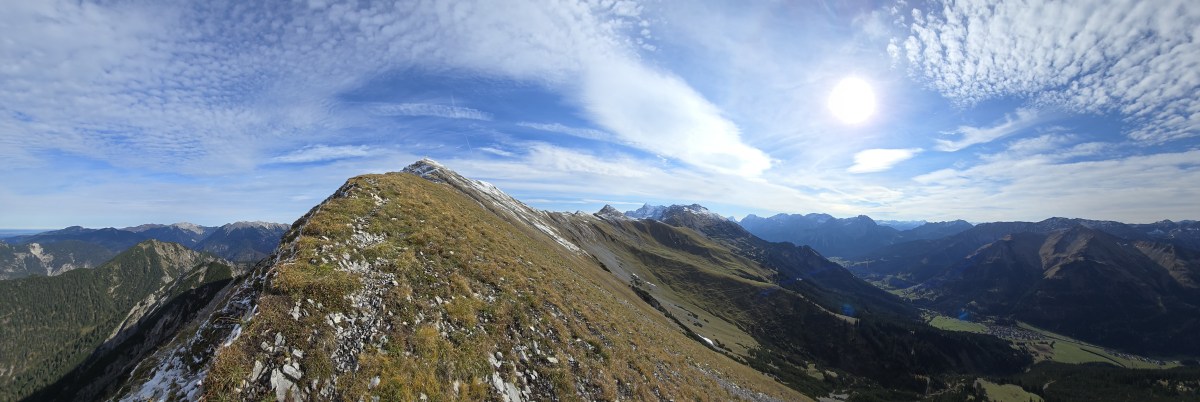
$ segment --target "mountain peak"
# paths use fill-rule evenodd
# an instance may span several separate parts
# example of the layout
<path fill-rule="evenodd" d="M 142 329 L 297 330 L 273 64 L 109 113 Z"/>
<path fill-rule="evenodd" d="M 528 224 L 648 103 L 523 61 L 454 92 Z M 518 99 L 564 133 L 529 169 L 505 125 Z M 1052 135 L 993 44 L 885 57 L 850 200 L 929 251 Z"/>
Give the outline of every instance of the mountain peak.
<path fill-rule="evenodd" d="M 227 231 L 232 230 L 248 228 L 275 229 L 288 226 L 286 224 L 258 221 L 240 221 L 227 224 L 220 228 Z"/>
<path fill-rule="evenodd" d="M 594 215 L 604 218 L 613 219 L 629 219 L 626 215 L 610 205 L 606 204 L 602 209 Z"/>
<path fill-rule="evenodd" d="M 123 228 L 122 230 L 138 233 L 153 229 L 159 228 L 166 227 L 166 225 L 160 224 L 142 224 L 140 225 Z"/>
<path fill-rule="evenodd" d="M 423 158 L 405 167 L 402 171 L 406 173 L 410 173 L 429 180 L 438 181 L 437 177 L 437 173 L 450 170 L 445 167 L 445 166 L 434 160 L 427 158 Z"/>
<path fill-rule="evenodd" d="M 168 226 L 177 228 L 186 231 L 191 232 L 203 235 L 206 231 L 205 227 L 188 222 L 178 222 Z"/>
<path fill-rule="evenodd" d="M 663 214 L 667 207 L 660 205 L 651 205 L 647 203 L 638 209 L 633 211 L 626 211 L 625 215 L 630 218 L 637 219 L 645 219 L 662 220 Z"/>

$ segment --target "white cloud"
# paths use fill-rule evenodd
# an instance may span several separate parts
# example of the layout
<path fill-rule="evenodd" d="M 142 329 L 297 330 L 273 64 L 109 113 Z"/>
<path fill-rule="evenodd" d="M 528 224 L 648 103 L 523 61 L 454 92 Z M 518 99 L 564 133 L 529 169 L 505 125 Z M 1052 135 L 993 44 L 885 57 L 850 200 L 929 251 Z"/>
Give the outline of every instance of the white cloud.
<path fill-rule="evenodd" d="M 424 103 L 376 103 L 368 106 L 367 109 L 373 114 L 387 116 L 421 116 L 457 119 L 486 120 L 491 120 L 492 116 L 488 113 L 467 107 Z"/>
<path fill-rule="evenodd" d="M 549 170 L 569 174 L 590 174 L 614 177 L 636 178 L 647 176 L 647 172 L 640 169 L 641 162 L 625 156 L 603 158 L 543 143 L 530 144 L 525 161 L 532 166 L 539 166 Z"/>
<path fill-rule="evenodd" d="M 1071 134 L 1057 133 L 1052 133 L 1033 137 L 1016 140 L 1009 144 L 1007 151 L 1003 155 L 1029 155 L 1043 153 L 1062 148 L 1071 142 L 1075 140 L 1075 136 Z"/>
<path fill-rule="evenodd" d="M 888 51 L 899 59 L 902 53 L 912 73 L 927 80 L 931 86 L 959 104 L 970 105 L 988 99 L 1010 96 L 1027 97 L 1036 103 L 1058 105 L 1079 112 L 1093 113 L 1116 112 L 1125 117 L 1135 127 L 1126 134 L 1137 141 L 1160 142 L 1200 135 L 1200 99 L 1194 95 L 1200 90 L 1200 63 L 1200 9 L 1190 0 L 1166 0 L 1150 2 L 1135 0 L 1099 2 L 1084 0 L 1044 2 L 1000 2 L 976 0 L 939 3 L 929 11 L 914 9 L 905 23 L 909 24 L 910 36 L 894 39 Z"/>
<path fill-rule="evenodd" d="M 637 53 L 650 37 L 641 32 L 650 28 L 638 3 L 513 1 L 500 3 L 485 1 L 311 4 L 308 8 L 285 2 L 265 4 L 224 1 L 206 2 L 204 7 L 167 3 L 97 4 L 64 0 L 11 4 L 0 17 L 0 22 L 11 34 L 0 45 L 0 132 L 5 156 L 28 159 L 42 149 L 79 155 L 117 165 L 174 172 L 214 174 L 213 166 L 229 171 L 246 171 L 267 158 L 262 154 L 281 147 L 332 141 L 343 130 L 370 124 L 344 109 L 342 96 L 397 71 L 420 71 L 542 84 L 583 108 L 582 113 L 631 144 L 705 168 L 756 174 L 768 165 L 765 154 L 741 142 L 737 127 L 679 77 L 647 66 Z M 377 114 L 487 120 L 492 115 L 472 108 L 421 103 L 375 104 L 366 111 Z M 608 96 L 625 100 L 647 98 L 682 107 L 667 113 L 641 113 L 644 102 L 616 102 Z M 615 92 L 596 87 L 607 79 L 626 79 L 640 86 L 623 85 Z M 702 144 L 680 146 L 683 130 L 696 130 L 685 139 Z M 662 127 L 662 133 L 638 127 Z"/>
<path fill-rule="evenodd" d="M 736 125 L 722 116 L 720 110 L 677 77 L 657 71 L 631 61 L 611 60 L 600 68 L 589 69 L 584 77 L 582 100 L 588 113 L 593 120 L 632 144 L 713 171 L 748 176 L 756 176 L 771 166 L 771 160 L 767 154 L 742 142 L 740 131 Z"/>
<path fill-rule="evenodd" d="M 969 167 L 943 169 L 913 178 L 915 185 L 902 187 L 908 196 L 891 205 L 899 210 L 924 211 L 920 216 L 935 220 L 966 216 L 976 220 L 1039 220 L 1054 216 L 1077 217 L 1135 222 L 1149 222 L 1165 219 L 1196 219 L 1200 212 L 1194 200 L 1200 198 L 1200 150 L 1195 150 L 1092 160 L 1073 160 L 1073 158 L 1092 156 L 1112 150 L 1116 145 L 1104 143 L 1083 143 L 1061 149 L 1048 149 L 1043 153 L 1029 153 L 1033 148 L 1019 142 L 1003 152 L 983 157 L 983 162 Z M 1040 138 L 1032 142 L 1048 141 L 1057 142 L 1062 138 Z"/>
<path fill-rule="evenodd" d="M 890 169 L 897 164 L 913 157 L 922 150 L 918 148 L 910 149 L 869 149 L 858 152 L 854 156 L 854 164 L 846 170 L 850 173 L 865 173 L 885 171 Z"/>
<path fill-rule="evenodd" d="M 315 145 L 302 148 L 287 154 L 274 157 L 271 161 L 277 163 L 305 163 L 329 161 L 350 158 L 354 158 L 367 156 L 372 153 L 368 146 L 337 146 Z"/>
<path fill-rule="evenodd" d="M 475 150 L 499 156 L 506 157 L 513 157 L 517 155 L 512 152 L 492 147 L 480 147 Z"/>
<path fill-rule="evenodd" d="M 1032 127 L 1039 121 L 1039 114 L 1035 110 L 1024 108 L 1015 111 L 1015 116 L 1011 115 L 1006 116 L 1004 120 L 993 126 L 985 127 L 959 126 L 954 132 L 943 133 L 947 135 L 957 135 L 961 137 L 956 140 L 937 139 L 935 148 L 941 151 L 954 152 L 978 144 L 990 142 Z"/>
<path fill-rule="evenodd" d="M 530 128 L 543 131 L 565 134 L 581 138 L 604 141 L 611 141 L 614 137 L 610 134 L 599 130 L 584 128 L 571 127 L 558 123 L 545 123 L 521 122 L 517 126 Z"/>

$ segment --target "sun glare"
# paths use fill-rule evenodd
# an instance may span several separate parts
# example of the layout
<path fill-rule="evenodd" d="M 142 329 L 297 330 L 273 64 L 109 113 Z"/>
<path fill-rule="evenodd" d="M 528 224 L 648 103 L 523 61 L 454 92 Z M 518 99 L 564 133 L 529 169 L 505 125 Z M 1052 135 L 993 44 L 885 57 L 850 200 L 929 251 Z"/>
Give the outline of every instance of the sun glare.
<path fill-rule="evenodd" d="M 843 122 L 849 124 L 858 124 L 863 122 L 875 113 L 876 105 L 875 95 L 871 87 L 865 80 L 855 77 L 846 77 L 836 85 L 829 96 L 828 105 L 833 115 Z"/>

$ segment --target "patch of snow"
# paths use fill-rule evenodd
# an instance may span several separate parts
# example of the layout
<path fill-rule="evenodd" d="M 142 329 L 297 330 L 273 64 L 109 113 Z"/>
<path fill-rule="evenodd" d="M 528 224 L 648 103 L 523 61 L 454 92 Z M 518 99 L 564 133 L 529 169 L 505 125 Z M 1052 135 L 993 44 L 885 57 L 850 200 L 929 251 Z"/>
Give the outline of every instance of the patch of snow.
<path fill-rule="evenodd" d="M 537 210 L 529 207 L 505 193 L 490 183 L 483 181 L 466 178 L 429 159 L 423 159 L 403 169 L 404 171 L 438 183 L 449 182 L 463 190 L 473 190 L 475 197 L 484 198 L 493 206 L 517 219 L 526 223 L 549 236 L 553 240 L 574 253 L 583 253 L 582 249 L 561 235 L 547 220 L 548 216 L 545 211 Z M 476 200 L 482 204 L 484 200 Z"/>
<path fill-rule="evenodd" d="M 203 235 L 205 232 L 205 228 L 201 226 L 187 222 L 181 222 L 170 225 L 182 230 L 192 232 L 199 235 Z"/>

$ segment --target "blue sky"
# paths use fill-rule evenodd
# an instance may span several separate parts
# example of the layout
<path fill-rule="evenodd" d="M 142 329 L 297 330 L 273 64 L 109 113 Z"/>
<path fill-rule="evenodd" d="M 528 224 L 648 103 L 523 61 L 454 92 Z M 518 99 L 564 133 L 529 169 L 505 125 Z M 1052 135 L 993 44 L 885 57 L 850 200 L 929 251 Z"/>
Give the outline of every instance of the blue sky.
<path fill-rule="evenodd" d="M 395 171 L 424 156 L 433 158 L 470 177 L 486 180 L 537 208 L 595 211 L 605 203 L 631 210 L 642 203 L 701 203 L 725 215 L 825 212 L 837 216 L 865 214 L 882 219 L 1038 220 L 1059 216 L 1143 222 L 1200 218 L 1200 9 L 1186 0 L 1013 2 L 800 1 L 796 2 L 591 1 L 239 2 L 7 0 L 0 22 L 0 227 L 128 226 L 142 223 L 187 221 L 212 225 L 238 220 L 293 221 L 355 174 Z M 875 114 L 857 125 L 839 121 L 826 105 L 833 87 L 849 76 L 867 81 L 877 97 Z"/>

